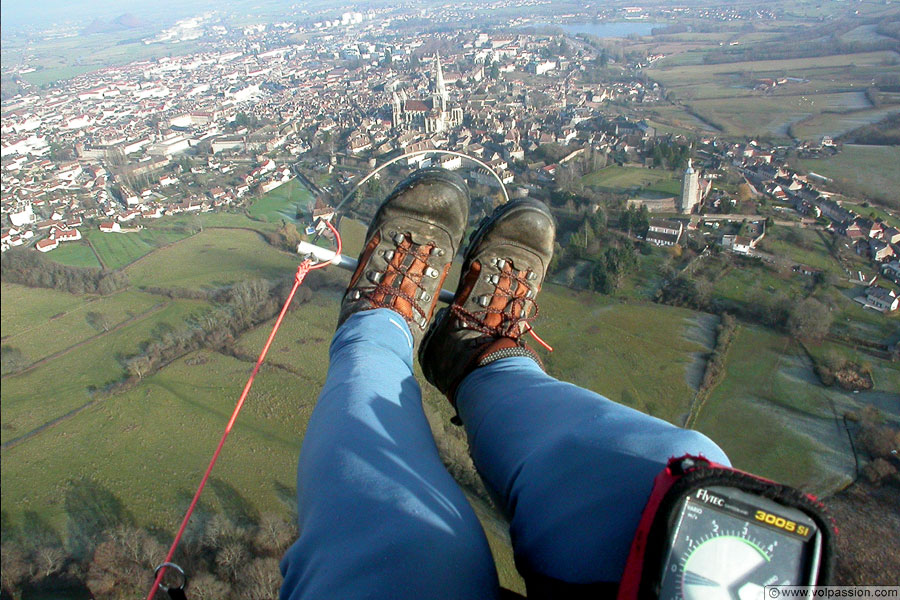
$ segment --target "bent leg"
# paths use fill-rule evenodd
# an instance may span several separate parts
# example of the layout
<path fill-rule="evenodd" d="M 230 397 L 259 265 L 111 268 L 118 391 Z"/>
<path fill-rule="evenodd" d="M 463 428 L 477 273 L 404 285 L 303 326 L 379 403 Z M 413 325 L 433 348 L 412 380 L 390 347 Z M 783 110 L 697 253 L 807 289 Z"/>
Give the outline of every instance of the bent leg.
<path fill-rule="evenodd" d="M 405 321 L 393 311 L 381 309 L 356 313 L 339 328 L 331 345 L 329 374 L 308 426 L 301 452 L 298 472 L 299 538 L 282 559 L 282 598 L 293 600 L 304 598 L 493 598 L 498 592 L 497 575 L 483 530 L 465 497 L 442 464 L 421 405 L 421 394 L 412 372 L 412 339 Z"/>
<path fill-rule="evenodd" d="M 576 584 L 619 581 L 641 513 L 652 489 L 653 480 L 671 457 L 691 453 L 728 465 L 727 457 L 713 442 L 698 432 L 683 429 L 547 375 L 529 358 L 506 358 L 475 370 L 463 380 L 455 399 L 467 433 L 474 461 L 485 481 L 499 497 L 508 515 L 517 566 L 525 573 Z"/>

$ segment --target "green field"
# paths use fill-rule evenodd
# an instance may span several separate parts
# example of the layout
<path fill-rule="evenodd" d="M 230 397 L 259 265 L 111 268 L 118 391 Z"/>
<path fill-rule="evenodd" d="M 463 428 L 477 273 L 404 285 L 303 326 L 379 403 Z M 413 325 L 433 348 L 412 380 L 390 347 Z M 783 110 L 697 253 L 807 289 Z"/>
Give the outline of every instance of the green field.
<path fill-rule="evenodd" d="M 299 206 L 305 212 L 313 197 L 309 190 L 295 178 L 267 193 L 253 203 L 248 211 L 251 217 L 270 222 L 279 222 L 283 220 L 291 221 L 297 216 Z"/>
<path fill-rule="evenodd" d="M 205 302 L 185 301 L 170 302 L 157 311 L 149 313 L 121 328 L 89 341 L 75 351 L 64 354 L 32 370 L 3 378 L 3 414 L 2 443 L 17 438 L 89 402 L 95 389 L 100 389 L 123 378 L 124 370 L 120 357 L 136 353 L 143 342 L 153 339 L 156 328 L 163 322 L 175 328 L 190 314 L 200 311 L 205 307 Z"/>
<path fill-rule="evenodd" d="M 3 335 L 62 347 L 90 338 L 85 344 L 30 371 L 3 380 L 3 443 L 17 438 L 87 404 L 85 409 L 3 451 L 2 481 L 4 516 L 13 527 L 22 523 L 27 511 L 35 511 L 61 532 L 78 524 L 80 516 L 65 510 L 73 481 L 83 481 L 99 495 L 116 500 L 137 523 L 172 532 L 185 508 L 271 326 L 271 321 L 243 334 L 233 345 L 239 358 L 209 350 L 188 353 L 125 392 L 103 397 L 89 391 L 122 379 L 122 359 L 158 334 L 162 323 L 178 329 L 187 317 L 207 309 L 208 303 L 167 299 L 132 290 L 97 299 L 3 284 Z M 716 317 L 683 309 L 644 303 L 622 304 L 598 295 L 546 284 L 541 296 L 541 314 L 535 330 L 555 348 L 554 353 L 540 352 L 549 373 L 671 422 L 682 423 L 690 408 L 714 332 Z M 253 518 L 266 513 L 290 515 L 294 509 L 296 457 L 310 413 L 328 367 L 327 353 L 338 311 L 340 292 L 333 286 L 321 288 L 287 315 L 201 503 L 200 515 L 216 512 Z M 729 355 L 728 374 L 701 411 L 697 427 L 719 442 L 739 466 L 817 490 L 844 482 L 844 450 L 823 450 L 823 442 L 785 425 L 784 414 L 800 414 L 804 424 L 830 423 L 822 397 L 851 408 L 854 399 L 826 390 L 809 379 L 809 369 L 785 337 L 755 328 L 741 328 Z M 133 286 L 204 288 L 250 278 L 290 276 L 297 263 L 296 257 L 271 248 L 257 232 L 206 226 L 202 232 L 149 254 L 126 269 Z M 435 389 L 423 384 L 424 407 L 444 459 L 473 478 L 462 431 L 448 423 L 453 409 Z M 497 515 L 476 500 L 505 584 L 521 590 Z M 94 338 L 84 315 L 95 309 L 116 322 L 139 315 L 118 329 Z M 875 360 L 874 375 L 882 393 L 899 385 L 894 366 Z M 357 254 L 365 228 L 349 219 L 343 222 L 348 255 Z M 733 270 L 747 275 L 740 283 L 768 294 L 765 280 L 753 270 Z M 648 269 L 655 269 L 666 254 L 658 251 L 646 257 Z M 326 279 L 347 282 L 349 272 L 325 272 Z M 458 266 L 445 286 L 453 288 Z M 770 441 L 760 451 L 760 435 Z M 232 214 L 231 224 L 247 218 Z M 54 341 L 54 330 L 67 332 Z M 636 287 L 625 295 L 644 293 Z"/>
<path fill-rule="evenodd" d="M 133 286 L 158 286 L 196 289 L 219 286 L 250 277 L 275 279 L 288 276 L 295 271 L 299 261 L 295 256 L 277 250 L 263 242 L 259 233 L 247 230 L 211 228 L 207 227 L 200 233 L 177 244 L 161 249 L 126 269 Z"/>
<path fill-rule="evenodd" d="M 895 190 L 900 189 L 900 169 L 895 168 L 900 162 L 900 147 L 892 146 L 869 146 L 845 144 L 839 153 L 831 157 L 823 159 L 806 159 L 799 161 L 803 168 L 845 184 L 856 190 L 862 195 L 875 199 L 893 201 L 896 205 L 897 197 Z"/>
<path fill-rule="evenodd" d="M 794 136 L 802 140 L 817 141 L 824 136 L 836 137 L 860 127 L 878 122 L 892 114 L 900 112 L 900 105 L 887 108 L 880 108 L 856 111 L 846 114 L 833 112 L 823 113 L 803 120 L 793 125 L 792 130 Z"/>
<path fill-rule="evenodd" d="M 844 273 L 840 264 L 833 258 L 820 233 L 815 230 L 775 225 L 767 228 L 765 237 L 760 243 L 758 247 L 762 251 L 806 265 L 840 276 Z"/>
<path fill-rule="evenodd" d="M 896 228 L 900 228 L 900 217 L 890 214 L 885 210 L 873 205 L 865 206 L 852 202 L 843 202 L 842 206 L 847 209 L 867 218 L 875 218 L 880 219 L 887 224 Z"/>
<path fill-rule="evenodd" d="M 856 402 L 851 395 L 822 387 L 817 381 L 807 358 L 790 338 L 757 327 L 740 326 L 727 358 L 727 375 L 701 408 L 695 427 L 715 440 L 732 459 L 734 466 L 820 494 L 851 482 L 854 464 L 843 429 L 836 426 L 834 406 L 849 406 Z"/>
<path fill-rule="evenodd" d="M 77 296 L 64 292 L 50 289 L 32 288 L 6 283 L 0 283 L 0 304 L 2 308 L 0 312 L 0 326 L 4 340 L 20 335 L 34 328 L 37 324 L 45 322 L 63 315 L 71 310 L 76 309 L 88 301 L 87 297 Z"/>
<path fill-rule="evenodd" d="M 97 70 L 97 66 L 86 66 L 73 65 L 65 66 L 51 67 L 37 70 L 33 72 L 22 75 L 22 78 L 33 85 L 40 86 L 55 82 L 72 78 L 82 74 Z"/>
<path fill-rule="evenodd" d="M 871 68 L 884 67 L 896 54 L 889 51 L 790 59 L 694 65 L 673 67 L 667 66 L 664 61 L 648 69 L 647 73 L 653 78 L 657 78 L 672 86 L 696 84 L 709 81 L 710 76 L 726 76 L 737 73 L 749 73 L 761 78 L 773 73 L 794 77 L 794 73 L 810 70 L 825 70 L 844 69 L 858 71 Z"/>
<path fill-rule="evenodd" d="M 328 367 L 328 350 L 337 320 L 336 311 L 340 298 L 338 293 L 326 290 L 319 290 L 312 298 L 310 302 L 300 305 L 288 313 L 270 350 L 265 364 L 280 366 L 288 370 L 319 381 L 320 375 L 326 372 Z M 267 323 L 245 334 L 236 346 L 243 356 L 257 358 L 271 330 L 271 323 Z"/>
<path fill-rule="evenodd" d="M 36 315 L 42 312 L 26 308 L 31 302 L 39 302 L 47 290 L 12 285 L 4 287 L 4 293 L 9 294 L 11 301 L 24 309 L 10 311 L 29 326 L 25 329 L 12 335 L 4 331 L 4 342 L 22 351 L 30 364 L 98 335 L 146 312 L 162 302 L 161 298 L 137 292 L 127 291 L 104 297 L 71 297 L 69 304 L 50 318 Z M 100 316 L 93 325 L 94 314 Z"/>
<path fill-rule="evenodd" d="M 743 94 L 730 98 L 702 99 L 690 101 L 690 105 L 695 112 L 708 121 L 714 123 L 728 135 L 761 135 L 770 134 L 786 136 L 790 124 L 801 120 L 818 113 L 842 108 L 846 105 L 853 106 L 865 99 L 861 91 L 851 93 L 767 96 L 759 96 L 751 94 Z M 870 104 L 860 104 L 861 109 L 870 109 Z"/>
<path fill-rule="evenodd" d="M 192 353 L 146 380 L 139 388 L 107 399 L 24 443 L 4 451 L 3 486 L 3 509 L 18 522 L 25 510 L 36 510 L 62 531 L 67 522 L 64 504 L 66 482 L 86 478 L 119 498 L 140 523 L 173 529 L 204 469 L 236 401 L 250 365 L 216 353 Z M 211 484 L 203 498 L 201 510 L 218 510 L 243 500 L 261 514 L 267 512 L 289 514 L 294 485 L 297 450 L 315 398 L 315 389 L 307 384 L 301 389 L 297 377 L 274 368 L 264 368 L 222 455 Z"/>
<path fill-rule="evenodd" d="M 718 132 L 715 127 L 707 123 L 688 111 L 685 107 L 673 105 L 658 105 L 648 110 L 646 116 L 653 126 L 658 128 L 658 133 L 663 134 L 672 133 L 678 135 L 694 136 L 698 131 L 709 133 Z"/>
<path fill-rule="evenodd" d="M 854 296 L 864 295 L 865 287 L 842 283 L 842 287 L 834 287 L 817 291 L 817 298 L 833 307 L 834 321 L 831 330 L 836 333 L 846 333 L 853 336 L 874 341 L 879 343 L 890 344 L 900 342 L 900 310 L 890 314 L 885 314 L 863 308 L 860 304 L 853 300 Z M 890 286 L 883 279 L 879 285 Z"/>
<path fill-rule="evenodd" d="M 48 253 L 47 256 L 54 261 L 68 266 L 98 268 L 101 266 L 96 256 L 88 244 L 83 241 L 61 243 L 56 249 Z"/>
<path fill-rule="evenodd" d="M 679 112 L 686 107 L 728 135 L 752 136 L 765 135 L 786 136 L 792 124 L 800 137 L 831 135 L 877 120 L 876 116 L 898 108 L 888 107 L 875 110 L 864 92 L 875 77 L 887 72 L 900 72 L 900 68 L 893 64 L 897 54 L 888 51 L 794 59 L 706 64 L 702 62 L 703 54 L 716 48 L 710 45 L 704 48 L 685 47 L 645 71 L 648 76 L 664 85 L 673 99 L 682 106 L 662 106 L 653 109 L 663 122 L 682 127 L 690 121 L 685 117 L 665 119 L 664 112 Z M 778 79 L 784 77 L 790 78 L 788 82 L 766 91 L 754 89 L 762 78 Z"/>
<path fill-rule="evenodd" d="M 51 84 L 105 67 L 127 64 L 136 61 L 184 54 L 198 50 L 196 42 L 182 42 L 174 44 L 143 44 L 141 37 L 152 35 L 157 32 L 153 28 L 61 37 L 41 40 L 37 44 L 31 41 L 23 43 L 20 39 L 4 41 L 3 54 L 3 65 L 24 62 L 29 66 L 37 69 L 33 72 L 24 74 L 22 78 L 36 86 Z"/>
<path fill-rule="evenodd" d="M 831 357 L 838 357 L 861 366 L 870 367 L 875 391 L 895 395 L 900 388 L 900 366 L 883 360 L 878 360 L 869 355 L 844 345 L 831 342 L 824 342 L 816 345 L 808 345 L 807 349 L 815 360 L 825 360 Z"/>
<path fill-rule="evenodd" d="M 661 169 L 650 169 L 634 167 L 617 166 L 613 165 L 602 169 L 582 177 L 582 183 L 606 191 L 654 191 L 669 194 L 680 194 L 681 184 L 672 171 Z"/>
<path fill-rule="evenodd" d="M 790 296 L 799 296 L 807 283 L 806 278 L 790 272 L 779 273 L 757 261 L 749 259 L 744 263 L 727 266 L 722 270 L 712 275 L 713 295 L 741 305 L 749 305 L 768 298 L 777 293 L 784 293 Z"/>
<path fill-rule="evenodd" d="M 554 352 L 545 357 L 548 372 L 604 395 L 611 399 L 672 422 L 681 423 L 693 393 L 686 374 L 693 362 L 692 353 L 704 351 L 701 346 L 685 337 L 688 321 L 696 314 L 691 311 L 661 305 L 643 304 L 604 304 L 598 295 L 585 292 L 576 294 L 559 286 L 547 285 L 542 292 L 541 311 L 546 316 L 535 322 L 535 330 L 554 348 Z"/>
<path fill-rule="evenodd" d="M 213 212 L 202 214 L 183 214 L 164 218 L 165 227 L 175 229 L 184 228 L 188 231 L 193 232 L 199 231 L 204 228 L 241 229 L 249 228 L 259 231 L 272 231 L 277 229 L 277 224 L 251 220 L 245 213 L 227 212 Z"/>
<path fill-rule="evenodd" d="M 108 269 L 117 269 L 127 265 L 157 248 L 184 238 L 189 234 L 182 229 L 147 228 L 137 232 L 121 233 L 105 233 L 93 228 L 86 236 L 90 241 Z"/>

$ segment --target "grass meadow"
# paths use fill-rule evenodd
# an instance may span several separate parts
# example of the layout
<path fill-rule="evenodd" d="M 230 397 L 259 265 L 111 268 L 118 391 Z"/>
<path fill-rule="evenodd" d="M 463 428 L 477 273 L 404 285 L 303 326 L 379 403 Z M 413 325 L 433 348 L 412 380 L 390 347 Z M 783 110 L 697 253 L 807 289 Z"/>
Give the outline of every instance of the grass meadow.
<path fill-rule="evenodd" d="M 156 286 L 195 289 L 215 287 L 248 278 L 263 278 L 278 279 L 294 272 L 299 261 L 296 257 L 265 244 L 257 232 L 238 229 L 223 229 L 206 227 L 203 231 L 177 244 L 160 249 L 144 259 L 129 266 L 126 270 L 134 286 Z"/>
<path fill-rule="evenodd" d="M 234 344 L 239 358 L 209 350 L 189 353 L 124 392 L 100 398 L 89 391 L 122 378 L 122 358 L 153 337 L 164 324 L 176 328 L 209 305 L 199 301 L 172 300 L 137 291 L 140 286 L 204 288 L 255 277 L 286 277 L 296 268 L 297 258 L 269 247 L 256 231 L 214 228 L 203 219 L 204 231 L 146 255 L 126 268 L 134 289 L 98 299 L 2 284 L 4 344 L 32 337 L 35 345 L 88 342 L 25 373 L 3 379 L 2 442 L 8 442 L 86 405 L 85 409 L 3 450 L 2 493 L 5 520 L 17 527 L 31 510 L 62 532 L 79 518 L 65 509 L 71 481 L 88 481 L 98 492 L 116 499 L 137 522 L 171 534 L 185 509 L 271 327 L 271 321 L 243 334 Z M 625 303 L 547 283 L 541 295 L 541 316 L 535 323 L 536 331 L 556 349 L 552 354 L 539 350 L 549 373 L 660 418 L 681 424 L 689 411 L 714 331 L 715 318 L 689 310 L 641 302 Z M 341 295 L 333 286 L 323 287 L 287 315 L 200 504 L 199 518 L 220 511 L 234 518 L 253 518 L 271 512 L 289 516 L 295 509 L 295 472 L 298 449 L 329 363 L 327 355 Z M 728 358 L 728 374 L 701 410 L 697 426 L 723 446 L 737 465 L 790 483 L 839 485 L 845 475 L 842 446 L 829 447 L 822 433 L 830 415 L 820 395 L 842 406 L 851 403 L 809 380 L 810 367 L 785 337 L 761 329 L 741 327 Z M 449 424 L 453 409 L 435 389 L 423 383 L 425 409 L 444 459 L 471 472 L 463 431 Z M 496 513 L 474 494 L 472 501 L 486 528 L 503 584 L 521 591 L 505 530 Z M 139 315 L 119 328 L 94 338 L 84 315 L 95 310 L 117 323 Z M 363 242 L 364 225 L 345 218 L 342 227 L 347 255 L 355 256 Z M 881 391 L 899 385 L 893 366 L 876 362 L 873 371 Z M 326 278 L 347 282 L 350 273 L 334 270 Z M 760 280 L 759 274 L 748 269 L 745 288 Z M 246 217 L 229 215 L 233 227 L 246 226 Z M 796 415 L 816 433 L 798 431 Z M 445 287 L 453 288 L 459 269 L 455 266 Z M 647 258 L 662 261 L 663 253 Z"/>
<path fill-rule="evenodd" d="M 41 69 L 22 75 L 22 78 L 32 85 L 41 86 L 63 80 L 65 80 L 96 70 L 97 66 L 79 65 L 65 65 L 61 66 L 54 66 Z"/>
<path fill-rule="evenodd" d="M 609 166 L 582 177 L 582 184 L 596 187 L 601 190 L 612 191 L 634 190 L 649 191 L 670 194 L 680 193 L 681 184 L 672 171 L 661 169 L 649 169 L 637 167 Z"/>
<path fill-rule="evenodd" d="M 763 78 L 775 74 L 782 76 L 802 78 L 796 74 L 808 71 L 824 71 L 830 76 L 840 70 L 852 71 L 857 74 L 850 77 L 862 77 L 861 82 L 873 70 L 885 68 L 896 55 L 888 50 L 875 52 L 790 59 L 784 59 L 677 66 L 668 66 L 664 60 L 647 70 L 648 75 L 665 83 L 669 88 L 694 86 L 695 97 L 708 97 L 720 95 L 721 88 L 728 88 L 733 74 L 750 74 L 754 77 Z M 713 81 L 718 83 L 710 83 L 710 76 L 716 77 Z"/>
<path fill-rule="evenodd" d="M 33 369 L 14 375 L 4 377 L 2 387 L 3 408 L 2 443 L 17 438 L 89 402 L 93 396 L 92 390 L 99 389 L 122 378 L 124 371 L 120 358 L 137 352 L 142 342 L 152 339 L 154 330 L 163 322 L 175 327 L 189 315 L 206 307 L 205 303 L 194 301 L 174 301 L 143 319 L 137 319 L 121 328 L 89 341 L 75 351 L 64 354 Z"/>
<path fill-rule="evenodd" d="M 146 228 L 138 232 L 120 233 L 104 233 L 98 230 L 91 230 L 86 236 L 108 269 L 117 269 L 128 265 L 158 248 L 187 237 L 188 232 L 180 229 Z"/>
<path fill-rule="evenodd" d="M 547 285 L 542 292 L 541 309 L 543 316 L 534 323 L 536 331 L 555 349 L 551 354 L 541 353 L 549 373 L 599 393 L 613 400 L 669 421 L 679 423 L 687 411 L 693 391 L 688 382 L 686 374 L 694 360 L 693 353 L 705 351 L 701 345 L 685 337 L 688 321 L 695 312 L 661 305 L 608 303 L 596 294 L 585 292 L 575 293 L 557 285 Z"/>
<path fill-rule="evenodd" d="M 750 304 L 756 302 L 773 294 L 782 292 L 792 297 L 800 296 L 806 284 L 806 280 L 801 276 L 789 272 L 783 273 L 775 270 L 758 262 L 748 260 L 738 264 L 726 266 L 712 276 L 713 294 L 720 298 L 740 304 Z"/>
<path fill-rule="evenodd" d="M 36 312 L 23 307 L 21 318 L 30 325 L 20 332 L 5 335 L 3 343 L 21 349 L 30 364 L 103 333 L 131 319 L 137 318 L 165 301 L 161 298 L 147 294 L 131 291 L 124 291 L 109 296 L 93 297 L 72 297 L 72 301 L 63 312 L 55 314 L 52 318 L 35 317 Z M 10 285 L 10 294 L 16 303 L 27 303 L 40 297 L 45 290 Z"/>
<path fill-rule="evenodd" d="M 110 397 L 20 445 L 4 450 L 3 508 L 18 522 L 23 512 L 35 509 L 62 531 L 67 521 L 63 500 L 67 481 L 87 478 L 116 496 L 138 522 L 172 530 L 186 507 L 226 423 L 249 370 L 250 364 L 215 353 L 199 352 L 176 361 L 129 392 Z M 304 397 L 295 376 L 273 367 L 264 367 L 226 446 L 202 502 L 201 512 L 240 509 L 256 515 L 268 512 L 288 513 L 292 504 L 297 450 L 316 395 L 312 387 Z"/>
<path fill-rule="evenodd" d="M 305 208 L 313 198 L 312 194 L 295 178 L 265 194 L 251 205 L 248 212 L 251 217 L 265 221 L 277 223 L 283 220 L 294 221 L 299 207 Z"/>
<path fill-rule="evenodd" d="M 849 113 L 831 112 L 819 114 L 801 121 L 793 125 L 792 130 L 793 135 L 802 140 L 818 141 L 824 136 L 836 137 L 860 127 L 874 123 L 900 111 L 900 106 L 892 106 L 887 108 L 879 108 L 868 110 L 853 111 Z"/>
<path fill-rule="evenodd" d="M 900 188 L 900 169 L 889 167 L 900 164 L 900 147 L 892 146 L 869 146 L 845 144 L 840 153 L 826 159 L 804 159 L 799 162 L 804 169 L 833 179 L 849 186 L 863 196 L 875 199 L 897 201 L 896 190 Z"/>
<path fill-rule="evenodd" d="M 727 357 L 725 377 L 698 411 L 695 428 L 714 439 L 731 458 L 735 467 L 821 494 L 850 483 L 853 477 L 854 462 L 845 433 L 838 423 L 842 410 L 858 403 L 852 395 L 825 388 L 817 382 L 810 361 L 791 338 L 764 329 L 741 325 Z"/>
<path fill-rule="evenodd" d="M 57 248 L 47 254 L 48 258 L 54 261 L 67 266 L 97 268 L 101 267 L 101 265 L 92 249 L 84 240 L 60 243 Z"/>
<path fill-rule="evenodd" d="M 251 220 L 244 212 L 215 212 L 204 214 L 183 214 L 165 218 L 165 226 L 173 229 L 184 228 L 192 232 L 196 232 L 206 228 L 233 229 L 252 229 L 258 231 L 272 231 L 277 229 L 277 223 L 269 223 Z"/>
<path fill-rule="evenodd" d="M 838 275 L 843 275 L 843 270 L 840 264 L 833 258 L 820 233 L 815 230 L 776 225 L 767 228 L 766 235 L 758 246 L 760 250 L 785 258 Z"/>
<path fill-rule="evenodd" d="M 38 288 L 33 288 L 7 283 L 0 283 L 0 304 L 2 308 L 0 312 L 0 325 L 4 342 L 8 339 L 19 335 L 30 330 L 39 324 L 65 315 L 68 311 L 76 309 L 91 299 L 84 296 L 78 296 L 57 290 Z"/>
<path fill-rule="evenodd" d="M 842 202 L 843 207 L 867 218 L 875 218 L 880 219 L 887 224 L 896 228 L 900 228 L 900 217 L 890 214 L 884 210 L 876 206 L 871 205 L 867 206 L 852 202 Z"/>
<path fill-rule="evenodd" d="M 702 63 L 703 50 L 691 52 L 677 53 L 646 70 L 647 75 L 665 85 L 671 95 L 706 121 L 715 125 L 728 135 L 766 135 L 787 136 L 789 126 L 794 125 L 802 136 L 833 135 L 878 118 L 864 92 L 873 78 L 885 72 L 900 70 L 892 63 L 896 55 L 887 51 L 793 59 L 707 64 Z M 789 82 L 768 91 L 754 90 L 760 78 L 792 78 Z M 679 126 L 679 122 L 663 118 L 663 122 Z M 896 110 L 892 107 L 878 110 L 883 111 Z M 655 111 L 665 111 L 667 107 L 661 107 Z M 667 110 L 681 110 L 676 106 Z M 682 115 L 682 123 L 688 120 Z"/>

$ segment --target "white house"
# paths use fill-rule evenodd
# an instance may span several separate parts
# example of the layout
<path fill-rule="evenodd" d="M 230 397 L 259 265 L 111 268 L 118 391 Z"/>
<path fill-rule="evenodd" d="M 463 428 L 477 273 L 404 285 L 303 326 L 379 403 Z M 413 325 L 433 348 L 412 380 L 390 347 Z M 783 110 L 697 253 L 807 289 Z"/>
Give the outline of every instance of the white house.
<path fill-rule="evenodd" d="M 894 291 L 886 289 L 876 285 L 872 285 L 867 289 L 865 299 L 868 306 L 882 312 L 891 312 L 898 309 L 898 305 L 900 305 L 900 299 Z"/>

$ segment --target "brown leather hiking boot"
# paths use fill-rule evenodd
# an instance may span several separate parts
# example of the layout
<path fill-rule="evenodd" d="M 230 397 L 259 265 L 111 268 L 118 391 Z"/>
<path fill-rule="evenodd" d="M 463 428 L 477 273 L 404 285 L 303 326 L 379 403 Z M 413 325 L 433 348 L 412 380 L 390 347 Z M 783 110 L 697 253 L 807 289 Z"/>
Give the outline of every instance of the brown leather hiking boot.
<path fill-rule="evenodd" d="M 467 225 L 469 196 L 465 182 L 457 175 L 440 168 L 430 168 L 416 171 L 397 186 L 379 208 L 366 234 L 366 243 L 342 301 L 338 326 L 357 311 L 388 307 L 403 316 L 411 330 L 415 348 L 421 340 L 433 314 L 440 290 L 459 247 Z"/>
<path fill-rule="evenodd" d="M 455 392 L 462 379 L 474 369 L 499 359 L 512 356 L 527 356 L 541 364 L 537 356 L 522 339 L 539 311 L 535 299 L 541 287 L 552 255 L 555 235 L 555 222 L 545 204 L 533 199 L 514 200 L 500 207 L 474 233 L 466 253 L 460 282 L 452 304 L 439 312 L 419 351 L 419 360 L 427 380 L 441 391 L 455 405 Z"/>

